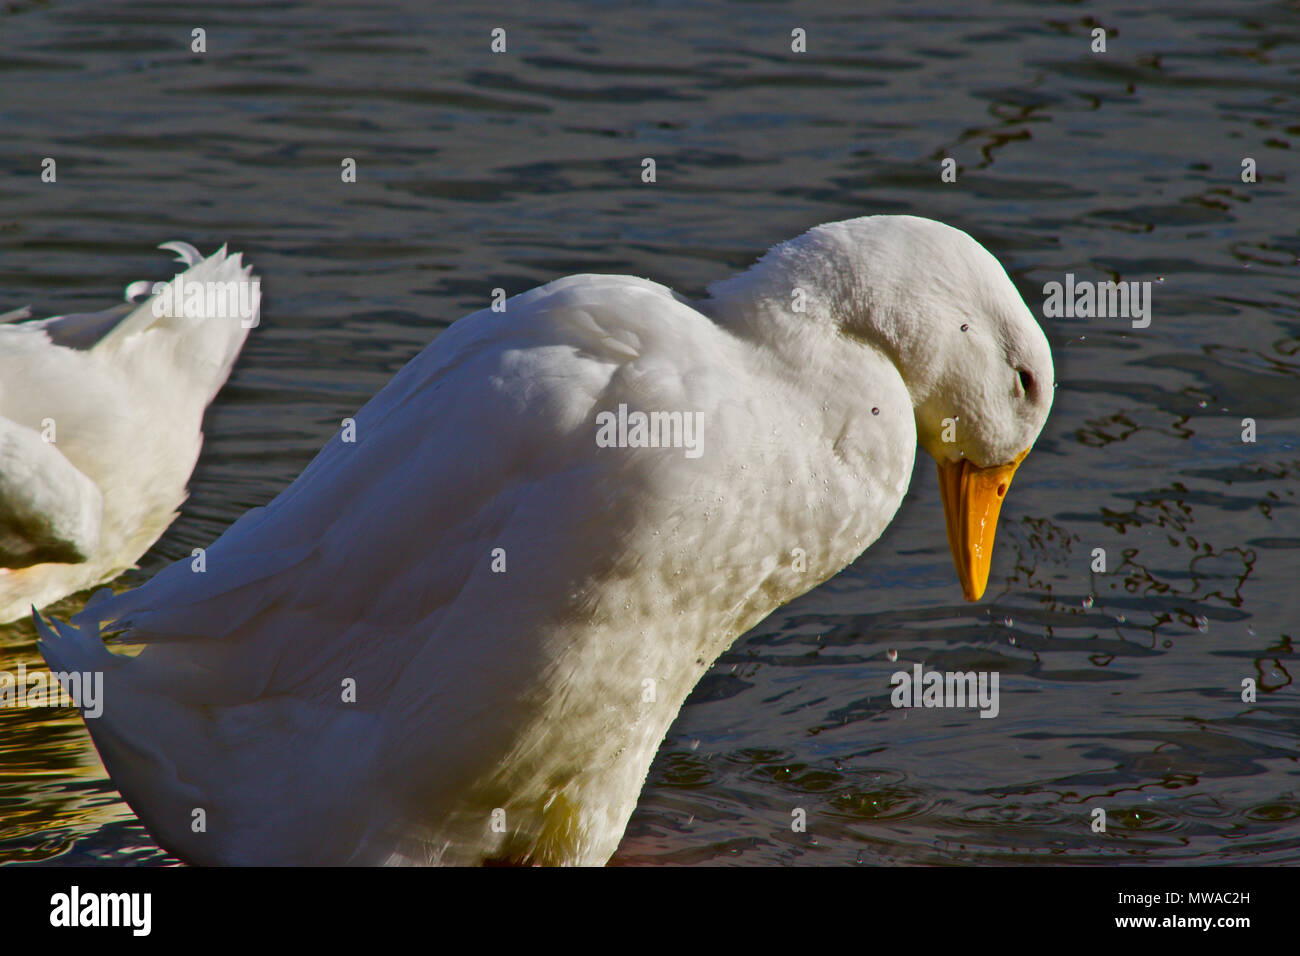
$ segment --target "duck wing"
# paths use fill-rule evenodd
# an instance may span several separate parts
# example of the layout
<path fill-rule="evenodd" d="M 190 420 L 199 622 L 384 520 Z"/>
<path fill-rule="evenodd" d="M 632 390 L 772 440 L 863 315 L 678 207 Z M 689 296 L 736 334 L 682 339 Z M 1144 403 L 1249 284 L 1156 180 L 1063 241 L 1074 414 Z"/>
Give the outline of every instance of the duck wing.
<path fill-rule="evenodd" d="M 595 409 L 632 407 L 708 410 L 742 430 L 746 411 L 722 412 L 735 390 L 723 332 L 660 285 L 626 277 L 575 276 L 508 300 L 505 313 L 481 312 L 456 323 L 410 363 L 337 434 L 291 486 L 269 504 L 245 514 L 198 558 L 171 565 L 142 587 L 93 603 L 70 624 L 39 625 L 51 668 L 104 671 L 108 706 L 88 726 L 116 784 L 161 843 L 188 858 L 214 862 L 355 862 L 375 819 L 396 800 L 436 814 L 431 795 L 459 792 L 502 757 L 530 706 L 522 693 L 555 659 L 553 641 L 598 611 L 601 576 L 638 548 L 658 518 L 685 520 L 679 504 L 726 456 L 704 456 L 697 478 L 682 473 L 682 449 L 597 448 Z M 134 659 L 111 654 L 98 636 L 105 621 L 115 621 L 124 642 L 147 645 Z M 200 806 L 222 826 L 196 837 L 190 815 Z M 345 680 L 353 683 L 355 703 L 344 700 Z"/>
<path fill-rule="evenodd" d="M 68 460 L 57 447 L 35 431 L 0 416 L 0 568 L 19 569 L 46 562 L 72 563 L 85 560 L 93 553 L 99 540 L 103 501 L 99 487 Z"/>

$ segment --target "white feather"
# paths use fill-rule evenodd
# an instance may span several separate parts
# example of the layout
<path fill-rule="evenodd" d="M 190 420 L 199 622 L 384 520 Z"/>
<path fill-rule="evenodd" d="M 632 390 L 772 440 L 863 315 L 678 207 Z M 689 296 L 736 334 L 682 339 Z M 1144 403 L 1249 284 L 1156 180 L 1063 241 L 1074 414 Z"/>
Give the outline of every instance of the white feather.
<path fill-rule="evenodd" d="M 0 624 L 74 592 L 106 581 L 132 566 L 174 520 L 200 449 L 203 412 L 226 379 L 256 316 L 183 314 L 184 297 L 177 295 L 172 309 L 154 308 L 157 296 L 103 310 L 0 326 L 0 584 Z M 249 282 L 253 273 L 223 251 L 198 261 L 165 286 L 176 293 L 186 284 Z M 193 247 L 175 242 L 167 245 L 187 256 Z"/>
<path fill-rule="evenodd" d="M 651 281 L 589 274 L 559 280 L 459 321 L 412 361 L 356 415 L 355 443 L 335 436 L 295 482 L 267 506 L 248 512 L 207 549 L 204 573 L 178 562 L 139 589 L 105 599 L 58 633 L 44 629 L 47 659 L 74 668 L 99 659 L 99 623 L 111 621 L 144 650 L 106 669 L 105 714 L 88 725 L 114 780 L 156 839 L 188 860 L 207 863 L 476 863 L 495 858 L 542 863 L 603 863 L 616 848 L 657 747 L 687 694 L 721 651 L 775 608 L 838 572 L 880 535 L 900 505 L 912 472 L 920 409 L 947 376 L 993 378 L 1006 357 L 958 331 L 961 322 L 1000 323 L 1002 338 L 1038 354 L 1042 334 L 998 264 L 965 234 L 925 220 L 881 216 L 821 228 L 780 248 L 696 307 Z M 619 408 L 701 415 L 704 453 L 692 459 L 679 447 L 598 447 L 597 414 Z M 1030 444 L 1046 417 L 1046 407 L 1027 425 L 1015 416 L 989 424 L 976 440 Z M 927 315 L 895 314 L 908 286 L 927 302 Z M 807 312 L 789 308 L 795 287 L 809 291 Z M 945 374 L 927 362 L 930 354 L 956 356 Z M 206 831 L 191 827 L 196 807 L 206 811 Z M 978 289 L 951 285 L 952 275 L 974 278 Z"/>

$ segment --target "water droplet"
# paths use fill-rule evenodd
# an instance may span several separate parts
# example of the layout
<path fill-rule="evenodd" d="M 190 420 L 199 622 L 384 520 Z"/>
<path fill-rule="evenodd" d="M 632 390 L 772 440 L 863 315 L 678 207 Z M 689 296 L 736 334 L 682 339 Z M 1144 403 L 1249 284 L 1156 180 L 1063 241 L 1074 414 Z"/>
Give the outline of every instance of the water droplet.
<path fill-rule="evenodd" d="M 1207 618 L 1203 616 L 1196 617 L 1197 630 L 1202 633 L 1207 633 L 1209 629 L 1209 624 Z"/>
<path fill-rule="evenodd" d="M 886 653 L 887 659 L 891 662 L 895 662 L 898 658 L 898 651 L 895 649 L 889 649 Z"/>
<path fill-rule="evenodd" d="M 873 407 L 870 412 L 874 415 L 879 415 L 879 411 L 880 411 L 878 407 Z"/>
<path fill-rule="evenodd" d="M 1207 402 L 1203 400 L 1198 402 L 1198 407 L 1203 408 L 1207 407 Z"/>
<path fill-rule="evenodd" d="M 1083 609 L 1090 609 L 1094 604 L 1094 598 L 1092 595 L 1088 595 L 1081 601 Z"/>

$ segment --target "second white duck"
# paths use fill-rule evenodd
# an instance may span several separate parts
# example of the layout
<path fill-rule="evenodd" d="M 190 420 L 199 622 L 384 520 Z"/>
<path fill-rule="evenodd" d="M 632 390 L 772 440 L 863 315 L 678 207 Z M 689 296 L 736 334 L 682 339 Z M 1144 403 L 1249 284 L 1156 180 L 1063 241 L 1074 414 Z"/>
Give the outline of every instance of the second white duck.
<path fill-rule="evenodd" d="M 0 317 L 0 625 L 61 598 L 107 581 L 134 565 L 175 519 L 200 451 L 204 411 L 227 379 L 250 330 L 260 319 L 260 289 L 251 269 L 223 248 L 205 260 L 191 245 L 165 243 L 188 268 L 168 283 L 135 283 L 127 289 L 128 302 L 103 311 L 24 321 L 26 309 Z"/>

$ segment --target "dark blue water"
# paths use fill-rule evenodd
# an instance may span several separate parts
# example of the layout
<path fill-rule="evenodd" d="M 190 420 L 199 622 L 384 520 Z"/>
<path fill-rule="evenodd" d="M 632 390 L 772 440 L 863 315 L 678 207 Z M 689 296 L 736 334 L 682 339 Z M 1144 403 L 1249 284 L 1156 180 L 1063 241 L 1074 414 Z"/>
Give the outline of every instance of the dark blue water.
<path fill-rule="evenodd" d="M 1033 310 L 1042 311 L 1044 284 L 1066 276 L 1152 282 L 1152 324 L 1139 330 L 1123 319 L 1046 319 L 1060 384 L 1052 417 L 1007 500 L 986 601 L 961 602 L 945 540 L 933 467 L 923 458 L 898 520 L 855 566 L 740 639 L 696 690 L 664 743 L 616 863 L 1188 863 L 1300 861 L 1300 698 L 1297 691 L 1300 433 L 1300 21 L 1294 3 L 1192 2 L 1151 5 L 914 3 L 685 5 L 411 3 L 224 3 L 199 16 L 169 3 L 12 2 L 0 16 L 0 312 L 30 303 L 45 314 L 107 307 L 129 281 L 173 274 L 159 241 L 241 249 L 263 277 L 263 320 L 206 420 L 207 440 L 182 517 L 118 587 L 136 585 L 278 493 L 352 412 L 452 320 L 486 305 L 495 286 L 512 294 L 570 272 L 648 275 L 690 295 L 814 224 L 874 212 L 920 214 L 966 228 L 1006 264 Z M 106 777 L 78 717 L 70 711 L 0 709 L 0 861 L 166 862 Z M 1001 672 L 1001 714 L 891 708 L 888 675 L 911 667 Z M 0 663 L 38 663 L 31 624 L 0 627 Z M 490 30 L 507 29 L 507 53 L 490 53 Z M 39 181 L 45 156 L 58 160 L 58 183 Z M 207 54 L 189 51 L 194 27 L 207 30 Z M 357 183 L 340 182 L 342 158 L 357 160 Z M 1092 28 L 1108 30 L 1105 54 L 1090 52 Z M 943 158 L 958 160 L 957 183 L 940 181 Z M 791 53 L 792 29 L 806 30 L 808 53 Z M 1108 552 L 1107 573 L 1090 571 L 1093 548 Z M 641 182 L 642 158 L 656 159 L 657 182 Z M 807 811 L 808 832 L 791 832 L 792 810 Z M 1243 157 L 1257 161 L 1257 182 L 1241 181 Z M 1089 828 L 1096 807 L 1109 815 L 1105 835 Z M 1258 682 L 1258 700 L 1242 702 L 1242 679 Z M 1241 441 L 1245 417 L 1256 420 L 1257 441 Z M 58 604 L 55 615 L 75 613 L 85 595 Z"/>

